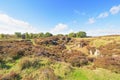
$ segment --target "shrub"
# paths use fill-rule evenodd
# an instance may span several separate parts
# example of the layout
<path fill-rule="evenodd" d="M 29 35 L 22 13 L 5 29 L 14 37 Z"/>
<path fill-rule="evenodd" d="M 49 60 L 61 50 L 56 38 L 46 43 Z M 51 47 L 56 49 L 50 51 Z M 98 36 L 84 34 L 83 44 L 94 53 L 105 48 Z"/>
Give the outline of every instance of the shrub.
<path fill-rule="evenodd" d="M 88 62 L 87 58 L 80 56 L 82 57 L 71 57 L 69 62 L 70 62 L 72 66 L 76 67 L 80 67 L 88 64 Z"/>
<path fill-rule="evenodd" d="M 71 32 L 71 33 L 68 34 L 69 37 L 76 37 L 76 33 Z"/>
<path fill-rule="evenodd" d="M 40 66 L 40 64 L 38 59 L 35 59 L 25 58 L 21 60 L 19 64 L 19 66 L 21 70 L 32 67 L 35 68 L 41 67 Z"/>
<path fill-rule="evenodd" d="M 51 65 L 52 70 L 53 68 L 55 73 L 58 77 L 58 79 L 63 80 L 61 79 L 65 78 L 65 76 L 71 72 L 73 68 L 72 68 L 70 64 L 63 62 L 57 62 Z"/>
<path fill-rule="evenodd" d="M 77 37 L 81 38 L 86 37 L 86 32 L 81 31 L 77 33 L 76 32 L 76 37 Z"/>
<path fill-rule="evenodd" d="M 32 74 L 26 75 L 25 78 L 24 76 L 22 80 L 57 80 L 57 78 L 55 74 L 54 75 L 54 70 L 48 67 L 43 67 L 45 68 L 41 68 L 36 71 L 31 73 Z"/>

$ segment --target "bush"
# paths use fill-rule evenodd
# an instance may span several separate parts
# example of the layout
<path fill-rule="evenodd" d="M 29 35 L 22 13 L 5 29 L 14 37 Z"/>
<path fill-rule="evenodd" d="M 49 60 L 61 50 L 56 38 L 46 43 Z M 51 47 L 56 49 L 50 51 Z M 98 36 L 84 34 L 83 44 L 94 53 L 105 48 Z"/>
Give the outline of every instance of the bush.
<path fill-rule="evenodd" d="M 74 57 L 71 57 L 69 62 L 70 62 L 72 66 L 76 67 L 80 67 L 88 64 L 88 62 L 87 58 L 80 56 L 82 57 L 76 57 L 78 56 Z"/>
<path fill-rule="evenodd" d="M 57 80 L 57 76 L 54 74 L 54 70 L 48 67 L 43 67 L 45 68 L 41 68 L 34 72 L 29 75 L 28 75 L 22 78 L 24 79 L 21 80 Z"/>
<path fill-rule="evenodd" d="M 76 32 L 76 37 L 83 38 L 87 36 L 86 33 L 86 32 L 81 31 L 77 33 Z"/>
<path fill-rule="evenodd" d="M 45 37 L 49 37 L 54 35 L 48 32 L 46 32 L 44 36 Z"/>
<path fill-rule="evenodd" d="M 19 64 L 19 66 L 21 70 L 32 67 L 35 68 L 41 67 L 40 66 L 40 64 L 38 59 L 35 59 L 25 58 L 21 60 Z"/>
<path fill-rule="evenodd" d="M 76 33 L 72 33 L 74 32 L 70 33 L 67 35 L 70 37 L 76 37 Z"/>

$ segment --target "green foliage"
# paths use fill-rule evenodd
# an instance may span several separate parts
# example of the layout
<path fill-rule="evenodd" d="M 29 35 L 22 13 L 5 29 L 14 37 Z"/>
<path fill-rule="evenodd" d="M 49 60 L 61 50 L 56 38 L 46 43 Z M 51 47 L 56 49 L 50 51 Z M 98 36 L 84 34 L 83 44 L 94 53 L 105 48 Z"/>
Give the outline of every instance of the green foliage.
<path fill-rule="evenodd" d="M 1 62 L 0 63 L 0 69 L 9 69 L 11 67 L 7 65 L 5 65 L 7 64 L 3 61 Z"/>
<path fill-rule="evenodd" d="M 16 39 L 17 38 L 21 38 L 22 35 L 21 32 L 15 32 Z"/>
<path fill-rule="evenodd" d="M 46 32 L 45 34 L 41 32 L 42 33 L 34 33 L 36 34 L 32 33 L 28 33 L 28 32 L 22 34 L 21 32 L 15 32 L 14 35 L 4 34 L 0 34 L 0 39 L 4 39 L 2 38 L 7 39 L 12 39 L 10 38 L 15 39 L 13 38 L 17 39 L 15 38 L 29 39 L 40 38 L 45 37 L 49 37 L 53 36 L 53 34 L 49 32 Z M 77 37 L 81 38 L 86 37 L 86 32 L 80 31 L 81 32 L 75 33 L 73 32 L 65 35 L 63 34 L 58 34 L 55 36 L 64 36 L 73 37 Z"/>
<path fill-rule="evenodd" d="M 65 36 L 62 34 L 58 34 L 55 36 Z"/>
<path fill-rule="evenodd" d="M 0 80 L 21 80 L 21 78 L 19 74 L 13 71 L 12 71 L 9 73 L 4 75 Z"/>
<path fill-rule="evenodd" d="M 44 37 L 44 33 L 38 33 L 38 38 L 43 37 Z"/>
<path fill-rule="evenodd" d="M 0 34 L 0 39 L 3 39 L 5 35 L 4 34 Z"/>
<path fill-rule="evenodd" d="M 39 60 L 37 59 L 26 58 L 28 57 L 24 58 L 19 62 L 19 64 L 20 70 L 26 69 L 32 67 L 32 68 L 36 68 L 40 67 Z"/>
<path fill-rule="evenodd" d="M 67 35 L 70 37 L 76 37 L 76 33 L 72 33 L 74 32 L 70 33 Z"/>
<path fill-rule="evenodd" d="M 83 38 L 87 36 L 86 33 L 87 32 L 81 31 L 76 33 L 76 37 Z"/>
<path fill-rule="evenodd" d="M 30 37 L 28 33 L 26 31 L 25 35 L 25 39 L 30 39 Z"/>
<path fill-rule="evenodd" d="M 81 69 L 75 69 L 69 73 L 66 77 L 65 80 L 89 80 L 86 75 L 85 75 Z"/>
<path fill-rule="evenodd" d="M 46 32 L 44 36 L 45 37 L 49 37 L 54 35 L 48 32 Z"/>
<path fill-rule="evenodd" d="M 34 38 L 34 34 L 32 33 L 30 33 L 29 36 L 30 39 L 33 39 Z"/>
<path fill-rule="evenodd" d="M 55 74 L 57 75 L 60 80 L 64 79 L 68 73 L 69 74 L 72 70 L 72 67 L 70 65 L 63 62 L 58 62 L 56 63 L 51 65 L 52 69 L 54 69 Z"/>

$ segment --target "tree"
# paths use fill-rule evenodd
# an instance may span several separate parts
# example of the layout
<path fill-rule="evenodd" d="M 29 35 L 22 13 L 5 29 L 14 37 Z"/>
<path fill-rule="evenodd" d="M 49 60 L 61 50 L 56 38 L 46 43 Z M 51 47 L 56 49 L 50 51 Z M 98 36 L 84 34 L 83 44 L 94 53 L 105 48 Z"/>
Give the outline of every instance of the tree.
<path fill-rule="evenodd" d="M 25 39 L 25 34 L 26 33 L 22 34 L 22 39 Z"/>
<path fill-rule="evenodd" d="M 40 32 L 42 33 L 38 33 L 38 38 L 43 37 L 44 37 L 44 33 Z"/>
<path fill-rule="evenodd" d="M 27 31 L 25 34 L 25 39 L 30 39 L 30 37 Z"/>
<path fill-rule="evenodd" d="M 30 39 L 33 39 L 34 38 L 34 34 L 32 33 L 30 33 L 29 36 Z"/>
<path fill-rule="evenodd" d="M 44 36 L 44 37 L 48 37 L 53 36 L 51 33 L 47 32 L 46 32 Z"/>
<path fill-rule="evenodd" d="M 21 32 L 15 32 L 16 39 L 17 38 L 21 38 L 22 35 Z"/>
<path fill-rule="evenodd" d="M 55 36 L 65 36 L 62 34 L 58 34 Z"/>
<path fill-rule="evenodd" d="M 86 32 L 82 31 L 78 31 L 80 32 L 76 33 L 76 37 L 80 37 L 81 38 L 86 37 Z"/>
<path fill-rule="evenodd" d="M 69 37 L 76 37 L 76 33 L 71 32 L 71 33 L 68 34 Z"/>
<path fill-rule="evenodd" d="M 0 39 L 3 39 L 4 38 L 4 34 L 0 34 Z"/>

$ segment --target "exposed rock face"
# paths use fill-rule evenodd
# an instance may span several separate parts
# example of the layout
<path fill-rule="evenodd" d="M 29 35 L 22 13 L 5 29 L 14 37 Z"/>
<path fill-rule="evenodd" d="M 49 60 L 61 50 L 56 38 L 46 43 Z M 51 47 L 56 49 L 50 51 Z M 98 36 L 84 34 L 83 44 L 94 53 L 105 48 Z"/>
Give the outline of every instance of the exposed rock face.
<path fill-rule="evenodd" d="M 95 57 L 100 56 L 100 52 L 97 48 L 95 52 L 94 51 L 94 56 L 97 56 Z"/>
<path fill-rule="evenodd" d="M 89 55 L 95 57 L 97 57 L 101 55 L 100 50 L 94 47 L 87 46 L 88 52 L 89 50 Z"/>

